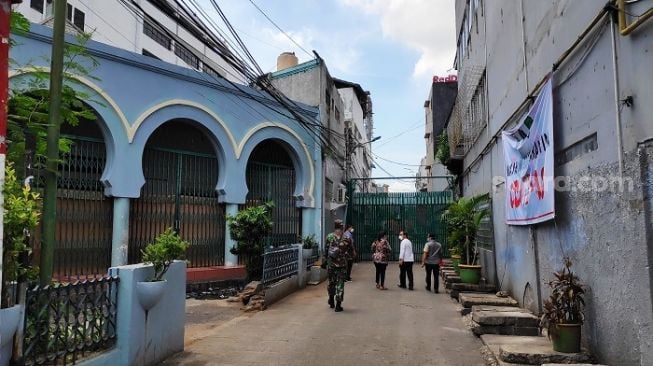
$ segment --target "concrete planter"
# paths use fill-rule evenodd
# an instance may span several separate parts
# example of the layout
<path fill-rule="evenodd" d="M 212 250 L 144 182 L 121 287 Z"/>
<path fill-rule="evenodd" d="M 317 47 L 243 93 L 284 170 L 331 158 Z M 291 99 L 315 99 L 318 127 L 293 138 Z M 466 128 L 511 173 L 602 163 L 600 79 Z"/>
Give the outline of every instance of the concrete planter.
<path fill-rule="evenodd" d="M 460 277 L 462 282 L 469 284 L 479 284 L 481 276 L 481 271 L 482 267 L 479 265 L 467 265 L 459 264 L 460 272 Z"/>
<path fill-rule="evenodd" d="M 9 308 L 0 309 L 0 365 L 3 366 L 9 365 L 9 362 L 12 356 L 13 337 L 20 323 L 21 317 L 21 306 L 17 305 Z"/>
<path fill-rule="evenodd" d="M 554 351 L 564 353 L 580 353 L 581 329 L 581 324 L 556 324 L 555 329 L 551 335 Z"/>
<path fill-rule="evenodd" d="M 154 307 L 160 301 L 163 296 L 167 283 L 166 279 L 161 281 L 149 282 L 138 282 L 136 287 L 137 297 L 141 306 L 143 310 L 148 311 Z"/>
<path fill-rule="evenodd" d="M 302 249 L 302 254 L 303 258 L 307 260 L 311 257 L 313 253 L 313 249 Z M 311 263 L 310 263 L 308 264 L 313 264 Z"/>

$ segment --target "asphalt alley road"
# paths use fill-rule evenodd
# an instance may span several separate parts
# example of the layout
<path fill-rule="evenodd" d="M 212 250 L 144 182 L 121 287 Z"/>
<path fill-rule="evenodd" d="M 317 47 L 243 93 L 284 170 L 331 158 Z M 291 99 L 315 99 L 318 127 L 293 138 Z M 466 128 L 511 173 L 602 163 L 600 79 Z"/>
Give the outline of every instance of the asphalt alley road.
<path fill-rule="evenodd" d="M 480 350 L 482 344 L 463 324 L 457 306 L 443 290 L 438 294 L 425 291 L 424 272 L 417 264 L 414 268 L 415 278 L 415 292 L 398 288 L 398 264 L 392 263 L 388 266 L 386 281 L 387 291 L 376 290 L 374 280 L 374 268 L 372 263 L 357 263 L 352 274 L 353 282 L 347 282 L 345 288 L 344 312 L 336 313 L 327 305 L 326 283 L 308 287 L 271 306 L 268 310 L 251 315 L 241 315 L 215 326 L 211 327 L 211 317 L 207 316 L 205 327 L 192 335 L 193 339 L 187 339 L 185 351 L 166 361 L 166 365 L 198 366 L 203 365 L 356 365 L 435 365 L 470 366 L 485 365 Z M 222 311 L 217 306 L 214 311 Z"/>

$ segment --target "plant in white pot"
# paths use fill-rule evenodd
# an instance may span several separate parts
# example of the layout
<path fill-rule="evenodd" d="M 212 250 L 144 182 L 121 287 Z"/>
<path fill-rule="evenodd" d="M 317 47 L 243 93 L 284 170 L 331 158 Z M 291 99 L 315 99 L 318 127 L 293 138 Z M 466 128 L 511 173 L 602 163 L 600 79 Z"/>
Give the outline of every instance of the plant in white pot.
<path fill-rule="evenodd" d="M 314 234 L 303 237 L 301 240 L 302 244 L 303 258 L 307 260 L 310 260 L 310 258 L 313 254 L 314 249 L 317 245 L 317 243 L 316 238 Z M 307 263 L 310 265 L 313 263 Z"/>
<path fill-rule="evenodd" d="M 138 300 L 145 311 L 149 310 L 155 306 L 161 298 L 165 289 L 166 281 L 163 277 L 168 270 L 171 264 L 176 260 L 183 259 L 189 244 L 180 238 L 178 234 L 174 232 L 173 228 L 169 228 L 155 238 L 154 243 L 148 244 L 142 252 L 144 264 L 153 264 L 154 274 L 147 282 L 139 282 L 137 286 Z"/>

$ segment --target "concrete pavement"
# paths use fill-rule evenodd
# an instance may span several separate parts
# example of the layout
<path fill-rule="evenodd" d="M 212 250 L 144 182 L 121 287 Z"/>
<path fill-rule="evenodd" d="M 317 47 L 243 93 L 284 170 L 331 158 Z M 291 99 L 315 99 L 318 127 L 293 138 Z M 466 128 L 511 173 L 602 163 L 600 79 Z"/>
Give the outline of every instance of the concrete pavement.
<path fill-rule="evenodd" d="M 169 360 L 164 364 L 189 366 L 212 365 L 434 365 L 469 366 L 485 365 L 480 350 L 482 344 L 463 324 L 456 305 L 442 289 L 440 295 L 425 291 L 424 271 L 415 265 L 415 291 L 398 289 L 398 264 L 392 263 L 388 266 L 386 282 L 387 291 L 376 290 L 373 263 L 357 263 L 352 274 L 354 281 L 345 285 L 344 313 L 334 313 L 327 304 L 326 284 L 306 288 L 275 304 L 267 310 L 253 315 L 242 315 L 214 327 L 208 325 L 199 332 L 194 332 L 192 341 L 187 339 L 186 351 Z"/>

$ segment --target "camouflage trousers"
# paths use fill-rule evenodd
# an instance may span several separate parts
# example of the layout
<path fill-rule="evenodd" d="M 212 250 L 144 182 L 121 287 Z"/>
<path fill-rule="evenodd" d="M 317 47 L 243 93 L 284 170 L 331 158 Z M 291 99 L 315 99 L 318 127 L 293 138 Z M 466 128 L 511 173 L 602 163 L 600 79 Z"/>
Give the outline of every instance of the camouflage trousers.
<path fill-rule="evenodd" d="M 329 266 L 328 271 L 328 293 L 330 297 L 335 297 L 336 302 L 342 302 L 344 299 L 344 289 L 345 281 L 347 277 L 347 267 L 341 267 Z"/>

